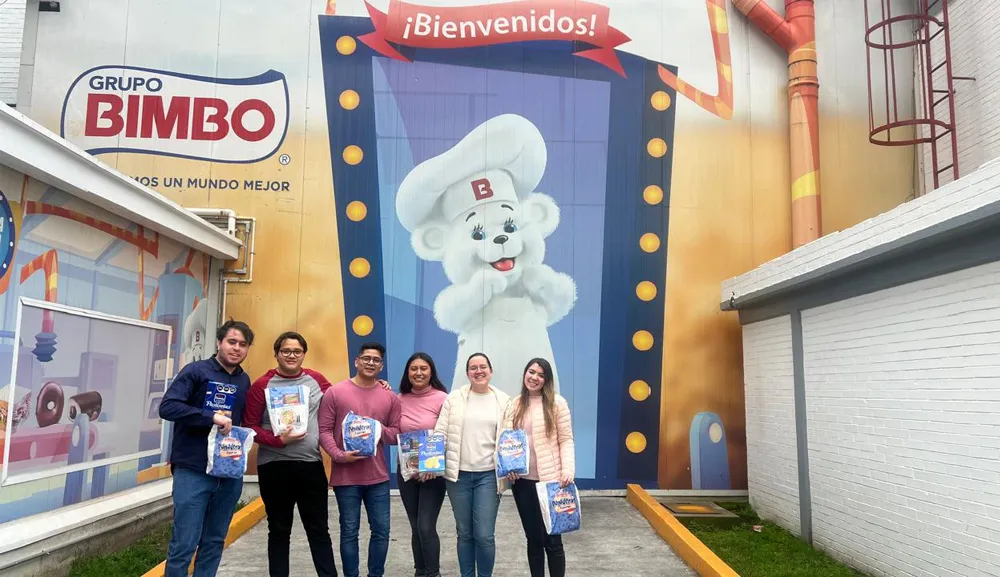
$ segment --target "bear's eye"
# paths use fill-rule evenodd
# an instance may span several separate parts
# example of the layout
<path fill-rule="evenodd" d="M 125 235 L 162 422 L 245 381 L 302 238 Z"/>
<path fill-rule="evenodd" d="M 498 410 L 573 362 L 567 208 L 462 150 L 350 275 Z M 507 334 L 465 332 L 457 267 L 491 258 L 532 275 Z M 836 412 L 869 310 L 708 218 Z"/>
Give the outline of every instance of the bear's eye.
<path fill-rule="evenodd" d="M 471 235 L 472 239 L 477 240 L 475 241 L 480 241 L 485 239 L 485 234 L 484 234 L 482 225 L 477 225 L 473 230 Z"/>
<path fill-rule="evenodd" d="M 512 219 L 508 219 L 504 224 L 503 228 L 504 232 L 509 234 L 514 232 L 518 230 L 517 226 Z"/>

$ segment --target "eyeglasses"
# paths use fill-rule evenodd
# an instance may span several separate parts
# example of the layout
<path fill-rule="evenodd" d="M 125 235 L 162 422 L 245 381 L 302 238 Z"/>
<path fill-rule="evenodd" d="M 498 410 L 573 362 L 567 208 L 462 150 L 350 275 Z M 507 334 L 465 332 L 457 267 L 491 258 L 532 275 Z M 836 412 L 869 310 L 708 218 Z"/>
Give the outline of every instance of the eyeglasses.
<path fill-rule="evenodd" d="M 358 358 L 362 363 L 367 364 L 377 365 L 381 364 L 382 360 L 381 358 L 377 357 L 364 356 Z"/>
<path fill-rule="evenodd" d="M 287 357 L 295 357 L 303 355 L 306 351 L 299 349 L 280 349 L 280 354 Z"/>

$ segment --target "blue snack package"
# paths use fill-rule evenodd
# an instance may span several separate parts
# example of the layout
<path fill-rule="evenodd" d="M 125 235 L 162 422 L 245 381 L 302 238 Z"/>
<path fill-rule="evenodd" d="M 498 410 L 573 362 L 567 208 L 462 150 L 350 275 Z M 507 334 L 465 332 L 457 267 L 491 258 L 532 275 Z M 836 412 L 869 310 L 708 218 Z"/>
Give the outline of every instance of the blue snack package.
<path fill-rule="evenodd" d="M 217 425 L 213 425 L 208 437 L 208 462 L 206 472 L 210 476 L 226 478 L 242 478 L 247 468 L 247 458 L 252 446 L 255 433 L 252 429 L 233 426 L 228 434 L 222 433 Z"/>
<path fill-rule="evenodd" d="M 438 475 L 445 473 L 445 447 L 446 435 L 439 433 L 435 433 L 428 431 L 423 437 L 419 449 L 419 458 L 418 471 L 421 473 L 432 473 Z"/>
<path fill-rule="evenodd" d="M 530 454 L 527 439 L 527 433 L 522 429 L 506 429 L 501 432 L 497 442 L 497 478 L 505 477 L 512 472 L 524 475 L 528 473 Z"/>
<path fill-rule="evenodd" d="M 238 388 L 235 384 L 216 382 L 218 381 L 209 381 L 206 391 L 203 408 L 211 411 L 214 413 L 220 413 L 227 417 L 231 418 L 233 405 Z"/>
<path fill-rule="evenodd" d="M 570 483 L 565 487 L 561 487 L 558 481 L 536 483 L 536 489 L 546 530 L 549 535 L 559 535 L 579 530 L 582 522 L 579 495 L 575 483 Z"/>
<path fill-rule="evenodd" d="M 397 449 L 399 461 L 399 470 L 400 474 L 404 480 L 410 480 L 416 476 L 418 472 L 418 454 L 422 435 L 425 431 L 417 431 L 413 432 L 401 433 L 397 435 Z"/>
<path fill-rule="evenodd" d="M 344 446 L 344 451 L 358 451 L 357 456 L 376 456 L 379 442 L 381 438 L 381 423 L 377 420 L 357 415 L 352 411 L 345 417 L 342 427 Z"/>

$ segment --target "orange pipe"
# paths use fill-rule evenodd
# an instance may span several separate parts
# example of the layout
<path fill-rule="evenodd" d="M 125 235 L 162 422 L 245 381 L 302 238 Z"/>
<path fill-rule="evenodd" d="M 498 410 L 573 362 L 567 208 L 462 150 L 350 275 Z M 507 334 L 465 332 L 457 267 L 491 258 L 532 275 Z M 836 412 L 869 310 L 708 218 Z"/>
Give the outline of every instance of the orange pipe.
<path fill-rule="evenodd" d="M 32 275 L 39 270 L 43 271 L 45 285 L 44 300 L 48 302 L 57 302 L 58 272 L 58 256 L 56 250 L 51 249 L 35 258 L 21 268 L 20 280 L 22 284 Z M 51 310 L 43 310 L 42 332 L 54 333 L 54 316 Z"/>
<path fill-rule="evenodd" d="M 796 248 L 821 237 L 821 209 L 819 179 L 820 161 L 819 153 L 818 108 L 819 87 L 815 38 L 815 11 L 814 0 L 785 0 L 786 17 L 782 17 L 761 0 L 733 0 L 734 6 L 788 53 L 789 71 L 788 97 L 789 101 L 792 235 L 792 247 Z"/>
<path fill-rule="evenodd" d="M 713 48 L 716 60 L 716 71 L 718 87 L 718 95 L 710 95 L 698 89 L 679 78 L 662 65 L 658 65 L 658 74 L 663 82 L 707 111 L 725 120 L 731 119 L 733 112 L 733 92 L 731 59 L 728 21 L 725 0 L 706 0 L 710 32 L 713 40 Z"/>

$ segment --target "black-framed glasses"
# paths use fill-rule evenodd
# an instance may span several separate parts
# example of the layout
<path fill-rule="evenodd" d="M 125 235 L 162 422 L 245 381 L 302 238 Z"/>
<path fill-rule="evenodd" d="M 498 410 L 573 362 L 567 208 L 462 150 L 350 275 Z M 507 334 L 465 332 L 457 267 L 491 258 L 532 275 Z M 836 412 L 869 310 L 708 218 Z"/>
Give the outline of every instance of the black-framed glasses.
<path fill-rule="evenodd" d="M 362 363 L 366 364 L 377 365 L 381 364 L 382 359 L 378 357 L 364 356 L 358 358 Z"/>
<path fill-rule="evenodd" d="M 280 349 L 280 354 L 287 357 L 295 357 L 304 355 L 305 351 L 301 349 Z"/>

